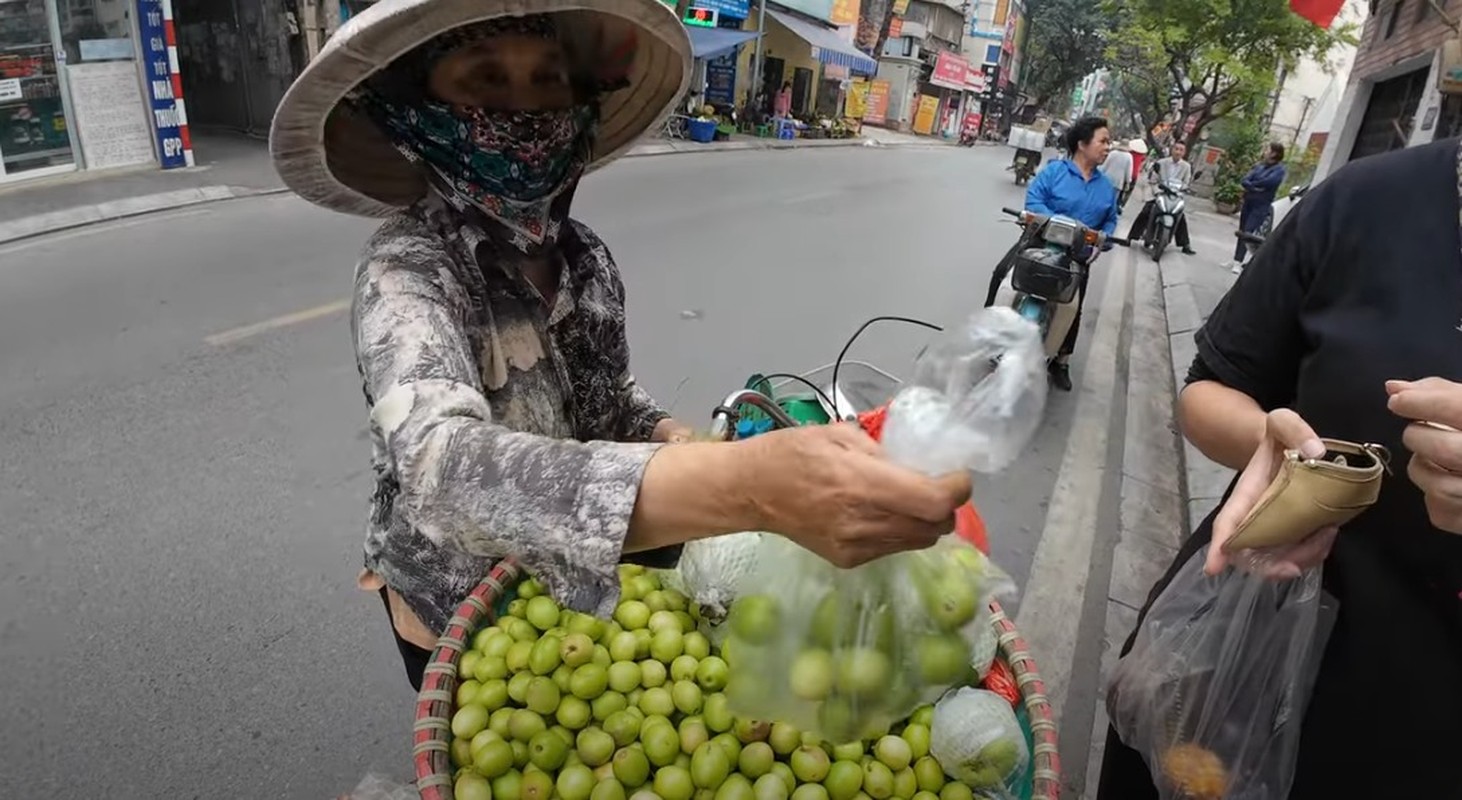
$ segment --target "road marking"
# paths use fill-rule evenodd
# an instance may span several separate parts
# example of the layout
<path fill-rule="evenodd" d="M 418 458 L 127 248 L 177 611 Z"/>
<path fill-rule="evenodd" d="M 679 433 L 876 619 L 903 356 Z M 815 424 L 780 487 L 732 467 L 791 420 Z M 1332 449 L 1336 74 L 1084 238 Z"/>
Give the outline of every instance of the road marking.
<path fill-rule="evenodd" d="M 1106 282 L 1095 331 L 1087 354 L 1070 435 L 1053 488 L 1051 501 L 1019 609 L 1017 625 L 1036 657 L 1058 725 L 1067 695 L 1083 613 L 1107 460 L 1109 427 L 1115 393 L 1117 362 L 1125 293 L 1132 266 L 1132 255 L 1122 265 L 1113 265 Z"/>
<path fill-rule="evenodd" d="M 205 338 L 205 342 L 211 346 L 222 347 L 265 333 L 287 327 L 308 322 L 348 310 L 351 305 L 351 300 L 347 299 L 329 303 L 211 335 Z"/>
<path fill-rule="evenodd" d="M 48 234 L 41 234 L 11 245 L 0 247 L 0 256 L 48 245 L 56 244 L 100 233 L 107 233 L 146 224 L 214 213 L 211 208 L 183 209 L 174 213 L 160 212 L 124 219 L 85 225 Z"/>

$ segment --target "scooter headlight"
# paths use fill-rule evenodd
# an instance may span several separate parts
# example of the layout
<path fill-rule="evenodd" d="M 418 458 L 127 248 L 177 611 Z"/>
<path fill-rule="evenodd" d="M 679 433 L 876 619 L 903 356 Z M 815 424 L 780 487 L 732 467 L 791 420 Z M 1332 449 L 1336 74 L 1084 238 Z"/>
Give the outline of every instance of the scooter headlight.
<path fill-rule="evenodd" d="M 1075 221 L 1063 218 L 1057 217 L 1049 221 L 1044 232 L 1044 238 L 1048 243 L 1065 247 L 1069 247 L 1077 241 L 1078 225 Z"/>

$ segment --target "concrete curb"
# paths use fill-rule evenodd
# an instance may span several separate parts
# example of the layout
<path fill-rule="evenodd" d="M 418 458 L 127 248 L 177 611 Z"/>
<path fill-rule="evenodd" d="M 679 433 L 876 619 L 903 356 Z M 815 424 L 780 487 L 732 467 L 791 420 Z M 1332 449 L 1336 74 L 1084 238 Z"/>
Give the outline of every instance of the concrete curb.
<path fill-rule="evenodd" d="M 138 196 L 24 217 L 0 224 L 0 245 L 30 238 L 109 221 L 195 205 L 232 199 L 282 193 L 288 191 L 284 187 L 260 189 L 244 187 L 215 185 Z"/>
<path fill-rule="evenodd" d="M 262 189 L 222 185 L 212 185 L 139 196 L 24 217 L 0 224 L 0 245 L 99 223 L 135 216 L 225 200 L 284 193 L 290 191 L 282 186 Z M 883 142 L 868 138 L 819 140 L 790 140 L 755 139 L 725 142 L 713 147 L 691 142 L 654 142 L 641 145 L 626 153 L 622 158 L 637 158 L 672 155 L 706 155 L 711 153 L 846 147 L 896 148 L 952 146 L 953 143 L 940 140 L 901 142 Z"/>

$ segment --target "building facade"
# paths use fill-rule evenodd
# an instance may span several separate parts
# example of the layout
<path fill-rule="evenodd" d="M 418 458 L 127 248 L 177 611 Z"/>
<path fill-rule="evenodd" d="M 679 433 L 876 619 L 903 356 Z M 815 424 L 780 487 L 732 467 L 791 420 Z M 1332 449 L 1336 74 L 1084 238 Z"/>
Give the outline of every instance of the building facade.
<path fill-rule="evenodd" d="M 1322 150 L 1341 108 L 1341 104 L 1358 51 L 1357 45 L 1341 44 L 1332 49 L 1324 59 L 1305 59 L 1292 70 L 1283 72 L 1270 109 L 1270 136 L 1290 148 L 1313 147 Z M 1367 16 L 1369 0 L 1347 0 L 1334 24 L 1362 26 Z"/>
<path fill-rule="evenodd" d="M 1437 0 L 1444 11 L 1440 12 L 1427 0 L 1371 0 L 1351 73 L 1326 140 L 1317 172 L 1317 181 L 1348 162 L 1371 155 L 1462 134 L 1462 96 L 1441 94 L 1437 81 L 1444 67 L 1443 43 L 1455 36 L 1451 20 L 1462 17 L 1462 2 Z"/>
<path fill-rule="evenodd" d="M 923 134 L 947 137 L 957 136 L 968 113 L 979 113 L 974 89 L 983 86 L 983 74 L 971 65 L 963 51 L 972 5 L 956 0 L 910 0 L 903 9 L 880 55 L 878 77 L 888 83 L 888 126 Z"/>
<path fill-rule="evenodd" d="M 165 0 L 8 0 L 0 3 L 0 184 L 82 170 L 137 166 L 150 163 L 168 167 L 191 165 L 192 156 L 173 30 L 171 4 Z"/>

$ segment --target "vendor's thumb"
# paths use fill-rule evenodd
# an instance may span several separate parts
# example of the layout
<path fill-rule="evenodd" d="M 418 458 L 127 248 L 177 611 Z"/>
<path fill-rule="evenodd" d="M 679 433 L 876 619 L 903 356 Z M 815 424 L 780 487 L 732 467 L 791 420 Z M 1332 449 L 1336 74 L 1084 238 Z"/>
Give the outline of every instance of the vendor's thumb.
<path fill-rule="evenodd" d="M 971 474 L 966 471 L 957 471 L 941 476 L 935 480 L 940 489 L 948 499 L 951 512 L 963 505 L 970 500 L 972 491 L 972 481 Z"/>

